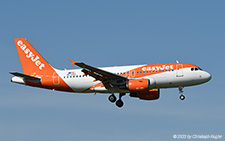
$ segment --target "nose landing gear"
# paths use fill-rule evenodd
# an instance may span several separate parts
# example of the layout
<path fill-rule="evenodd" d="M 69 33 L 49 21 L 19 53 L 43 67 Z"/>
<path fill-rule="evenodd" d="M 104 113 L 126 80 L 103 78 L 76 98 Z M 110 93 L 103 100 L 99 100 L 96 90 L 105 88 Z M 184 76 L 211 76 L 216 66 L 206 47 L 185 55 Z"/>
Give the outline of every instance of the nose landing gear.
<path fill-rule="evenodd" d="M 180 98 L 182 100 L 186 99 L 185 98 L 185 96 L 183 94 L 183 87 L 180 86 L 179 88 Z"/>
<path fill-rule="evenodd" d="M 185 99 L 185 96 L 184 95 L 180 95 L 180 99 L 183 100 Z"/>

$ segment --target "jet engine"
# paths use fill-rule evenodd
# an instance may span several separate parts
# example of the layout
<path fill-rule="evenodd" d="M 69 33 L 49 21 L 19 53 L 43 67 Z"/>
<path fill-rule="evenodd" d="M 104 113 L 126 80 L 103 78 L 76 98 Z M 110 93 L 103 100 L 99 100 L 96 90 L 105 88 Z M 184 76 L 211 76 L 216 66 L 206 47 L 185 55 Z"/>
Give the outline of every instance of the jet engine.
<path fill-rule="evenodd" d="M 136 79 L 134 80 L 129 80 L 127 84 L 127 87 L 130 92 L 149 92 L 150 88 L 150 80 L 148 79 Z"/>
<path fill-rule="evenodd" d="M 147 92 L 132 92 L 130 93 L 130 97 L 134 97 L 144 100 L 154 100 L 159 99 L 160 94 L 160 90 L 158 89 L 153 89 Z"/>

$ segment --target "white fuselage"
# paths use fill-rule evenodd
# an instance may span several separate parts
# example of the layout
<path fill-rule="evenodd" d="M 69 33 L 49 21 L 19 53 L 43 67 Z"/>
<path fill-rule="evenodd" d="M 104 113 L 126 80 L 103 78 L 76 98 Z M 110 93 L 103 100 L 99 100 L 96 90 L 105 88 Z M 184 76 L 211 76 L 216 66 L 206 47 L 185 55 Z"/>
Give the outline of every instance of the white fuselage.
<path fill-rule="evenodd" d="M 181 68 L 183 69 L 176 70 L 172 70 L 155 74 L 153 74 L 149 73 L 149 75 L 141 77 L 136 77 L 136 71 L 134 74 L 130 74 L 126 76 L 131 79 L 136 79 L 145 78 L 150 80 L 150 83 L 151 89 L 159 88 L 165 88 L 182 87 L 191 86 L 201 84 L 206 82 L 210 80 L 211 79 L 211 75 L 207 72 L 200 70 L 191 70 L 191 68 Z M 103 86 L 95 86 L 98 84 L 102 82 L 100 81 L 93 81 L 96 80 L 92 77 L 88 75 L 84 75 L 84 74 L 81 70 L 83 69 L 63 70 L 59 70 L 55 69 L 55 70 L 58 74 L 74 91 L 74 92 L 87 93 L 95 92 L 100 93 L 108 93 L 109 91 Z M 100 69 L 119 75 L 123 75 L 123 73 L 136 68 L 144 66 L 145 65 L 135 65 L 133 66 L 126 66 L 106 67 L 100 68 Z M 56 84 L 54 85 L 60 84 L 56 79 L 54 83 Z M 120 92 L 130 92 L 128 91 L 120 90 L 122 91 L 117 91 Z"/>

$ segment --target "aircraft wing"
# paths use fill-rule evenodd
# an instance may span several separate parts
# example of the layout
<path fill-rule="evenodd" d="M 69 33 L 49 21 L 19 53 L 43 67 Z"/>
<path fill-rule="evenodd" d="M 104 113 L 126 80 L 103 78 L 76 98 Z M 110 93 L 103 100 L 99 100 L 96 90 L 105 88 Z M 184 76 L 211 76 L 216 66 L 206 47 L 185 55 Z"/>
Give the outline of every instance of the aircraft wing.
<path fill-rule="evenodd" d="M 80 62 L 80 63 L 72 61 L 73 60 L 70 60 L 71 62 L 72 67 L 74 64 L 82 68 L 83 68 L 82 71 L 85 74 L 83 75 L 88 75 L 96 79 L 94 80 L 96 81 L 98 80 L 103 82 L 103 84 L 106 84 L 108 82 L 113 85 L 120 85 L 126 83 L 127 79 L 126 77 L 115 74 L 112 73 L 101 69 L 97 68 L 87 65 L 84 63 Z"/>

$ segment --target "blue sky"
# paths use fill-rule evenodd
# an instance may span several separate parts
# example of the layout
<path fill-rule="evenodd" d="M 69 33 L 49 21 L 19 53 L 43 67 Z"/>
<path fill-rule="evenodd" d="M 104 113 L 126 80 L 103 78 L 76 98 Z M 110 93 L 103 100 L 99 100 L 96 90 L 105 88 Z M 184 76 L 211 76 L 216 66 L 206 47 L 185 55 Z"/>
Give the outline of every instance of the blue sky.
<path fill-rule="evenodd" d="M 28 141 L 53 140 L 57 141 L 66 140 L 107 140 L 111 141 L 118 140 L 142 141 L 157 140 L 173 140 L 173 134 L 202 134 L 206 135 L 217 134 L 225 136 L 225 115 L 224 71 L 225 19 L 224 1 L 194 0 L 183 1 L 179 0 L 151 1 L 116 1 L 43 1 L 13 1 L 1 2 L 0 9 L 1 65 L 1 75 L 0 84 L 1 88 L 0 101 L 0 139 L 6 141 L 19 140 Z M 28 87 L 11 83 L 11 75 L 7 72 L 14 71 L 22 72 L 19 60 L 13 40 L 15 38 L 26 38 L 45 58 L 53 67 L 60 69 L 72 69 L 69 60 L 82 61 L 88 64 L 99 67 L 120 65 L 166 63 L 174 62 L 178 59 L 181 62 L 196 64 L 213 75 L 211 82 L 198 86 L 184 88 L 185 101 L 180 101 L 178 89 L 162 89 L 159 101 L 144 101 L 131 98 L 127 95 L 123 99 L 125 103 L 123 108 L 119 109 L 108 101 L 108 95 L 100 94 L 73 94 Z"/>

